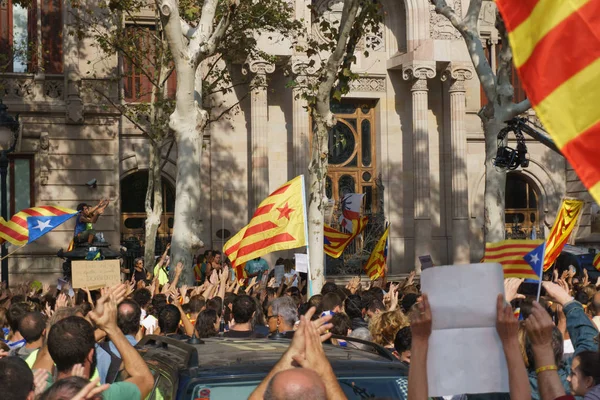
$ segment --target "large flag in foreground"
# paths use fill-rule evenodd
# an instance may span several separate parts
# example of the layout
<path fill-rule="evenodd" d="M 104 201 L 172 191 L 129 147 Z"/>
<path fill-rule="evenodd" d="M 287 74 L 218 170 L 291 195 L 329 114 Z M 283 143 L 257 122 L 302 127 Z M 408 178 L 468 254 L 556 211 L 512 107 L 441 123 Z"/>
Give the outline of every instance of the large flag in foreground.
<path fill-rule="evenodd" d="M 597 0 L 496 0 L 509 34 L 514 62 L 529 99 L 543 125 L 596 201 L 600 204 L 600 158 L 598 154 L 600 139 L 600 86 L 598 82 L 600 77 L 600 4 Z"/>
<path fill-rule="evenodd" d="M 291 249 L 306 246 L 305 216 L 303 186 L 303 176 L 298 176 L 276 190 L 260 204 L 249 223 L 227 242 L 224 247 L 224 252 L 230 259 L 234 267 L 253 259 L 275 251 Z"/>
<path fill-rule="evenodd" d="M 539 281 L 542 277 L 543 273 L 543 269 L 545 248 L 545 243 L 542 243 L 530 252 L 524 256 L 524 260 L 530 265 L 537 276 L 537 279 L 531 279 L 535 281 Z"/>
<path fill-rule="evenodd" d="M 482 262 L 493 263 L 500 263 L 503 267 L 505 279 L 513 277 L 518 278 L 539 279 L 538 275 L 524 258 L 530 252 L 543 243 L 543 240 L 505 240 L 500 242 L 490 243 L 486 243 L 485 254 Z"/>
<path fill-rule="evenodd" d="M 20 246 L 33 242 L 42 236 L 65 222 L 79 213 L 75 210 L 54 206 L 40 206 L 22 210 L 16 214 L 8 221 L 0 217 L 0 238 L 15 245 Z"/>
<path fill-rule="evenodd" d="M 365 271 L 371 280 L 375 280 L 385 275 L 385 270 L 387 258 L 388 246 L 389 223 L 380 239 L 377 243 L 372 252 L 364 268 Z"/>
<path fill-rule="evenodd" d="M 354 239 L 357 236 L 363 231 L 366 226 L 368 221 L 368 217 L 364 216 L 353 222 L 353 227 L 354 229 L 352 233 L 346 233 L 340 232 L 333 228 L 327 225 L 324 225 L 324 250 L 326 254 L 334 258 L 339 258 L 345 249 Z"/>
<path fill-rule="evenodd" d="M 565 199 L 562 204 L 559 212 L 555 220 L 553 227 L 548 236 L 546 243 L 546 248 L 544 262 L 544 271 L 547 271 L 558 257 L 568 240 L 577 223 L 583 209 L 584 203 L 583 201 L 574 199 Z"/>

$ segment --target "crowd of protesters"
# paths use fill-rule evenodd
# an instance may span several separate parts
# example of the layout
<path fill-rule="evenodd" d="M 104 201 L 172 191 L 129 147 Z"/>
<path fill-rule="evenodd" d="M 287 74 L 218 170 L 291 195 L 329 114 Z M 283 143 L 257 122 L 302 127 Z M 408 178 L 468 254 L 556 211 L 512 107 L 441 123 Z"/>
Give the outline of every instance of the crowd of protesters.
<path fill-rule="evenodd" d="M 97 291 L 27 283 L 11 289 L 3 288 L 0 295 L 0 398 L 5 399 L 144 399 L 151 392 L 154 384 L 153 376 L 134 346 L 146 335 L 161 335 L 180 340 L 221 336 L 232 338 L 260 338 L 272 336 L 291 339 L 289 349 L 252 395 L 251 399 L 345 399 L 322 346 L 354 347 L 363 350 L 369 348 L 355 338 L 381 345 L 398 359 L 403 371 L 397 382 L 404 397 L 413 400 L 427 399 L 427 354 L 432 318 L 426 294 L 422 294 L 414 273 L 400 283 L 378 281 L 366 283 L 356 276 L 344 286 L 327 281 L 319 294 L 307 296 L 306 277 L 295 271 L 293 261 L 280 259 L 277 263 L 285 266 L 285 273 L 278 283 L 264 260 L 258 258 L 246 266 L 246 279 L 237 279 L 218 252 L 205 252 L 193 264 L 196 286 L 179 285 L 184 266 L 177 263 L 170 282 L 168 248 L 155 267 L 141 274 L 128 270 L 130 278 L 118 286 Z M 544 294 L 539 303 L 517 293 L 523 280 L 511 279 L 505 280 L 505 294 L 498 297 L 497 326 L 509 370 L 510 393 L 454 396 L 459 399 L 536 399 L 549 400 L 578 397 L 587 400 L 600 399 L 600 359 L 597 340 L 600 321 L 600 293 L 587 277 L 567 272 L 543 282 Z M 115 381 L 121 369 L 127 378 Z"/>

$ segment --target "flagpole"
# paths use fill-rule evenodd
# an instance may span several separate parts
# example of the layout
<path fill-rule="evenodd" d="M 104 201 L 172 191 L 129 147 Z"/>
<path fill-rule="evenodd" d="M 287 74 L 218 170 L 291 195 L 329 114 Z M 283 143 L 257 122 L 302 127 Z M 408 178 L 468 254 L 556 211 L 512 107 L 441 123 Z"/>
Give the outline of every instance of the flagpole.
<path fill-rule="evenodd" d="M 311 272 L 310 257 L 308 234 L 307 208 L 306 200 L 306 196 L 305 179 L 304 174 L 301 175 L 302 198 L 303 204 L 303 210 L 304 228 L 306 248 L 308 270 L 307 274 L 308 284 L 308 298 L 312 297 L 313 293 L 312 286 Z"/>
<path fill-rule="evenodd" d="M 5 257 L 0 258 L 0 262 L 1 261 L 7 258 L 21 249 L 29 243 L 27 243 L 25 244 L 20 246 L 13 251 L 4 256 Z M 6 244 L 4 243 L 1 245 L 3 246 Z"/>
<path fill-rule="evenodd" d="M 546 240 L 545 238 L 544 243 L 542 255 L 541 266 L 537 296 L 536 301 L 539 302 L 540 297 L 544 271 L 545 258 L 546 244 Z"/>

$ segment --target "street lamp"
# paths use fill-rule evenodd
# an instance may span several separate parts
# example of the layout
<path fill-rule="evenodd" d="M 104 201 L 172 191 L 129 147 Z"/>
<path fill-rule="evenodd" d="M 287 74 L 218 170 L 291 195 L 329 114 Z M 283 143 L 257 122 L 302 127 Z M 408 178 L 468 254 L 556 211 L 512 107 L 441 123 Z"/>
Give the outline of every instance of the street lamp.
<path fill-rule="evenodd" d="M 0 212 L 4 220 L 8 220 L 7 199 L 7 175 L 9 163 L 8 154 L 14 151 L 17 143 L 18 134 L 20 125 L 18 119 L 18 114 L 15 119 L 7 113 L 7 106 L 3 104 L 0 98 L 0 197 Z M 0 245 L 0 255 L 2 259 L 1 264 L 1 279 L 7 288 L 9 283 L 8 274 L 8 268 L 7 249 L 5 244 Z"/>

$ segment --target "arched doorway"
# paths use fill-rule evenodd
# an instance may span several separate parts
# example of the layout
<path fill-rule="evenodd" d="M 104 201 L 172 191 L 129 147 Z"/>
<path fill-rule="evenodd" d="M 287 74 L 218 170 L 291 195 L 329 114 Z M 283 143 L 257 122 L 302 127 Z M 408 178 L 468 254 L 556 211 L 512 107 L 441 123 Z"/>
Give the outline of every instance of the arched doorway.
<path fill-rule="evenodd" d="M 512 172 L 507 174 L 505 198 L 505 223 L 506 237 L 513 239 L 521 239 L 542 238 L 544 233 L 540 223 L 540 191 L 536 184 L 528 177 L 522 173 L 518 172 Z"/>
<path fill-rule="evenodd" d="M 146 213 L 145 212 L 145 202 L 148 179 L 148 171 L 142 170 L 126 176 L 121 181 L 121 237 L 123 241 L 135 238 L 142 243 L 144 239 Z M 164 177 L 162 181 L 163 203 L 163 214 L 161 218 L 161 224 L 158 231 L 158 237 L 163 238 L 171 236 L 173 227 L 174 217 L 175 189 Z"/>

